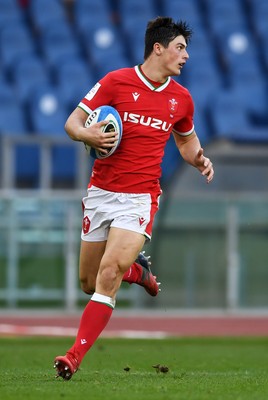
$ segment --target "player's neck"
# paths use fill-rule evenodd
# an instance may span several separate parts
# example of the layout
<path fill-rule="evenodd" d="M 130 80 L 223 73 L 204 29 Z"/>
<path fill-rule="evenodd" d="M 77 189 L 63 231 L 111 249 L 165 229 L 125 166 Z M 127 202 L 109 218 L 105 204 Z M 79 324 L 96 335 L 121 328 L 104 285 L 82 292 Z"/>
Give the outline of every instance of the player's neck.
<path fill-rule="evenodd" d="M 149 81 L 160 84 L 160 85 L 164 83 L 167 79 L 167 76 L 164 76 L 162 75 L 160 70 L 154 67 L 147 61 L 145 61 L 140 67 L 142 72 Z"/>

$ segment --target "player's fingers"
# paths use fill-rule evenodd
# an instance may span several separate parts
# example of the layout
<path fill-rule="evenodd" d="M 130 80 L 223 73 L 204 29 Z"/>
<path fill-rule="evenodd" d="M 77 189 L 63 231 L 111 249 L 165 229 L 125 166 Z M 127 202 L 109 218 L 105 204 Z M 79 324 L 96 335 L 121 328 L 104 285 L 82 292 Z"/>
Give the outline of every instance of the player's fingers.
<path fill-rule="evenodd" d="M 116 134 L 115 131 L 111 137 L 110 135 L 105 138 L 104 137 L 103 144 L 106 145 L 113 145 L 111 146 L 115 145 L 118 140 L 118 134 Z"/>
<path fill-rule="evenodd" d="M 97 150 L 103 154 L 107 154 L 111 146 L 112 147 L 114 146 L 107 145 L 104 147 L 105 146 L 99 147 L 97 147 L 96 150 Z"/>
<path fill-rule="evenodd" d="M 110 132 L 106 135 L 106 139 L 110 141 L 113 140 L 113 141 L 118 140 L 119 135 L 118 134 L 117 132 Z"/>
<path fill-rule="evenodd" d="M 102 147 L 106 148 L 110 148 L 112 147 L 117 143 L 118 139 L 118 135 L 113 135 L 115 136 L 109 137 L 111 136 L 103 138 L 101 145 Z"/>
<path fill-rule="evenodd" d="M 207 160 L 205 160 L 204 165 L 205 168 L 203 169 L 202 174 L 202 175 L 206 176 L 205 175 L 209 174 L 209 173 L 213 167 L 213 165 L 211 161 Z"/>
<path fill-rule="evenodd" d="M 214 176 L 214 173 L 213 164 L 210 162 L 208 166 L 202 171 L 202 175 L 205 176 L 207 176 L 207 183 L 211 182 Z"/>
<path fill-rule="evenodd" d="M 214 176 L 214 170 L 212 169 L 207 176 L 207 183 L 209 183 L 213 180 Z"/>
<path fill-rule="evenodd" d="M 97 126 L 101 127 L 106 125 L 110 122 L 108 120 L 104 120 L 102 121 L 98 121 L 100 122 L 96 123 L 96 127 Z"/>

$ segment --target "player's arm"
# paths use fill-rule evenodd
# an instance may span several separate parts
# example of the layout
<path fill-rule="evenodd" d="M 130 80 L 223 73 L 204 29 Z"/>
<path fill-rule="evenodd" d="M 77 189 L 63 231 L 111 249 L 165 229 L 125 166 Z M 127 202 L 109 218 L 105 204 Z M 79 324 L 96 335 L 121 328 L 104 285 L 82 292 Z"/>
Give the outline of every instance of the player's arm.
<path fill-rule="evenodd" d="M 207 183 L 211 182 L 213 178 L 214 174 L 213 165 L 210 159 L 204 156 L 204 152 L 197 135 L 194 130 L 189 136 L 183 136 L 178 134 L 174 132 L 173 134 L 175 141 L 177 147 L 181 155 L 186 162 L 195 167 L 200 171 L 202 175 L 207 177 Z"/>
<path fill-rule="evenodd" d="M 102 152 L 114 146 L 117 139 L 117 135 L 113 132 L 102 132 L 101 127 L 107 124 L 109 121 L 101 121 L 95 124 L 88 128 L 85 128 L 85 123 L 87 119 L 88 115 L 86 112 L 79 107 L 77 107 L 70 115 L 67 120 L 65 124 L 65 129 L 70 138 L 75 141 L 80 141 L 85 143 L 89 146 L 94 148 Z"/>

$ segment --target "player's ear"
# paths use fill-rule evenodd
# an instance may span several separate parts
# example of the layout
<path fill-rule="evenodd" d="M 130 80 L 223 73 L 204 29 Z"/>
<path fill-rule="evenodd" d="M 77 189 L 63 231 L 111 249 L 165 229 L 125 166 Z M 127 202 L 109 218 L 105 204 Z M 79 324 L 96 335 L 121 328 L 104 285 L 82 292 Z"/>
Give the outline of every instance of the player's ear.
<path fill-rule="evenodd" d="M 154 45 L 154 50 L 155 54 L 159 56 L 160 55 L 162 54 L 162 45 L 160 43 L 156 42 Z"/>

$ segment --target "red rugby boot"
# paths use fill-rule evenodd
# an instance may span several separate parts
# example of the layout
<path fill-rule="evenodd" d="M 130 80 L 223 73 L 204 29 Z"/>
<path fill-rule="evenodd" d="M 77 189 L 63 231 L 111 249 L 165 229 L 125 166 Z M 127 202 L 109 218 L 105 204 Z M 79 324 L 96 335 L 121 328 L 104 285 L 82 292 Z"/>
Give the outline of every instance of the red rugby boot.
<path fill-rule="evenodd" d="M 77 360 L 69 354 L 68 353 L 64 356 L 57 356 L 54 361 L 54 368 L 56 369 L 57 373 L 56 378 L 61 377 L 65 380 L 70 380 L 75 372 L 77 372 L 79 365 Z"/>
<path fill-rule="evenodd" d="M 146 291 L 152 296 L 156 296 L 161 290 L 159 287 L 161 283 L 156 281 L 156 277 L 152 274 L 150 267 L 151 263 L 149 260 L 150 260 L 150 256 L 146 257 L 144 253 L 146 252 L 140 252 L 135 262 L 141 266 L 142 268 L 142 274 L 140 280 L 135 282 L 139 285 L 143 286 Z"/>

